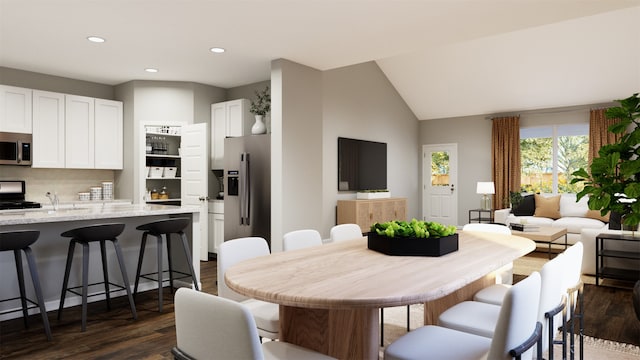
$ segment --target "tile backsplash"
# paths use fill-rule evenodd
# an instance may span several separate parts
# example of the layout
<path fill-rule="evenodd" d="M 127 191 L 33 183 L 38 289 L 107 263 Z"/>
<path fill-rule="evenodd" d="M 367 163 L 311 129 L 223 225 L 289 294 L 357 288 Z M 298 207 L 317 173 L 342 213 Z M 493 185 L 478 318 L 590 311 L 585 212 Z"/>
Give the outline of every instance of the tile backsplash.
<path fill-rule="evenodd" d="M 45 205 L 50 203 L 49 199 L 44 195 L 48 192 L 52 193 L 57 192 L 60 202 L 74 201 L 78 200 L 78 192 L 88 192 L 91 186 L 101 186 L 102 182 L 109 181 L 114 181 L 114 170 L 76 169 L 41 169 L 22 166 L 0 166 L 0 180 L 25 180 L 26 184 L 26 200 L 39 202 Z M 117 191 L 113 197 L 118 198 Z"/>

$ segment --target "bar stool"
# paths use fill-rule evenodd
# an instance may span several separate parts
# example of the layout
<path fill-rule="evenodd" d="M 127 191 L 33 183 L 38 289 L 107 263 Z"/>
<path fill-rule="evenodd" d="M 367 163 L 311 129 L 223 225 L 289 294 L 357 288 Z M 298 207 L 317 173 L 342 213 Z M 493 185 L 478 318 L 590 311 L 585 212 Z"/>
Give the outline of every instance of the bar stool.
<path fill-rule="evenodd" d="M 20 297 L 8 299 L 0 301 L 3 302 L 20 299 L 25 328 L 28 328 L 28 310 L 39 307 L 42 318 L 47 339 L 51 342 L 52 338 L 47 314 L 40 285 L 39 277 L 33 253 L 30 247 L 39 237 L 40 231 L 34 230 L 20 230 L 18 231 L 0 232 L 0 252 L 7 251 L 13 251 L 14 253 L 18 282 L 20 293 Z M 20 250 L 24 252 L 28 264 L 37 301 L 37 303 L 27 298 L 25 289 L 23 269 L 22 258 Z M 2 315 L 19 310 L 13 310 L 0 313 Z M 33 305 L 27 307 L 27 302 Z"/>
<path fill-rule="evenodd" d="M 96 296 L 104 294 L 107 302 L 107 309 L 111 311 L 110 296 L 110 292 L 123 289 L 126 290 L 133 317 L 133 319 L 137 319 L 137 315 L 121 250 L 117 238 L 124 230 L 126 224 L 118 223 L 108 223 L 88 226 L 74 229 L 62 233 L 61 236 L 71 238 L 68 253 L 58 315 L 60 321 L 64 305 L 65 297 L 67 291 L 71 292 L 82 297 L 82 331 L 86 331 L 87 311 L 87 300 L 88 296 Z M 88 284 L 89 256 L 89 243 L 99 241 L 102 261 L 104 292 L 88 295 L 88 286 L 96 285 L 101 283 Z M 123 280 L 124 286 L 109 282 L 106 253 L 105 241 L 111 241 L 114 246 L 120 269 Z M 68 281 L 76 243 L 82 245 L 83 249 L 82 278 L 82 286 L 68 287 Z M 82 287 L 82 294 L 75 291 Z M 110 285 L 116 288 L 116 290 L 110 290 Z"/>
<path fill-rule="evenodd" d="M 165 219 L 141 225 L 135 229 L 144 231 L 141 244 L 137 269 L 134 288 L 134 297 L 137 293 L 140 278 L 157 281 L 158 285 L 158 304 L 159 312 L 162 312 L 163 298 L 163 273 L 168 272 L 170 289 L 173 294 L 174 287 L 173 280 L 187 277 L 191 277 L 195 287 L 195 289 L 199 291 L 198 281 L 194 269 L 190 253 L 187 237 L 183 231 L 191 222 L 191 218 L 182 217 Z M 183 250 L 189 266 L 190 274 L 179 271 L 173 269 L 171 253 L 171 246 L 170 235 L 175 234 L 180 235 Z M 156 237 L 157 241 L 157 271 L 145 274 L 141 274 L 143 259 L 147 238 L 150 235 Z M 167 248 L 168 270 L 162 270 L 163 258 L 163 241 Z M 183 275 L 174 279 L 173 273 Z M 156 275 L 154 278 L 150 275 Z"/>

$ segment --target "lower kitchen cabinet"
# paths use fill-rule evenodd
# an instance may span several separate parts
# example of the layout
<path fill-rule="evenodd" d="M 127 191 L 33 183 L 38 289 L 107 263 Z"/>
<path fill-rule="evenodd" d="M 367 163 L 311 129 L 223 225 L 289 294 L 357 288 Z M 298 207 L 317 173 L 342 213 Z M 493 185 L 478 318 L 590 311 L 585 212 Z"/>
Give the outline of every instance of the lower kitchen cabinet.
<path fill-rule="evenodd" d="M 209 222 L 208 248 L 210 253 L 217 253 L 219 247 L 224 240 L 224 205 L 222 201 L 218 200 L 214 201 L 209 201 L 209 212 L 208 216 Z"/>

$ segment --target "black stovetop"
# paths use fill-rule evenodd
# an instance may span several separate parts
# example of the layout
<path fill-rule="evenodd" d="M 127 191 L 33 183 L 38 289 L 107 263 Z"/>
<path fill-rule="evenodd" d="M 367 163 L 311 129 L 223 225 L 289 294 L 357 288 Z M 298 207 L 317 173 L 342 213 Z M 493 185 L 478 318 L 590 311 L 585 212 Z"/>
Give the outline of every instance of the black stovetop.
<path fill-rule="evenodd" d="M 0 210 L 19 209 L 36 208 L 40 208 L 42 207 L 40 203 L 30 201 L 20 200 L 0 200 Z"/>

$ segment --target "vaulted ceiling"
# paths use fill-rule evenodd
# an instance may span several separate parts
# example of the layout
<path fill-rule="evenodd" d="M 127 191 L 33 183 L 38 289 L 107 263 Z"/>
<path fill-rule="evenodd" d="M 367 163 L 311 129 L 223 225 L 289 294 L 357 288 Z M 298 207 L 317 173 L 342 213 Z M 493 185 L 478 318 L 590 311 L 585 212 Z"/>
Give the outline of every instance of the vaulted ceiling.
<path fill-rule="evenodd" d="M 326 70 L 375 60 L 418 118 L 426 119 L 487 113 L 532 107 L 569 105 L 574 99 L 523 103 L 516 100 L 527 95 L 527 85 L 535 89 L 533 94 L 544 98 L 544 84 L 535 84 L 535 79 L 544 80 L 536 71 L 562 78 L 563 69 L 573 65 L 564 63 L 562 48 L 557 42 L 590 46 L 608 40 L 597 38 L 593 44 L 580 36 L 594 27 L 581 21 L 615 11 L 632 11 L 622 18 L 640 16 L 640 0 L 421 0 L 110 0 L 0 0 L 0 66 L 113 85 L 137 79 L 196 82 L 226 88 L 267 80 L 270 75 L 270 60 L 284 58 L 321 70 Z M 623 20 L 614 34 L 628 32 L 631 41 L 640 39 L 640 30 Z M 621 86 L 626 91 L 640 82 L 639 65 L 634 80 Z M 98 45 L 85 39 L 93 35 L 103 37 L 107 41 Z M 213 47 L 223 47 L 227 52 L 218 55 L 208 50 Z M 633 50 L 630 61 L 638 61 L 638 50 Z M 158 68 L 158 73 L 146 73 L 144 68 Z M 583 96 L 578 101 L 596 101 L 599 94 L 593 99 Z M 544 33 L 542 39 L 531 32 Z M 533 76 L 522 78 L 523 71 Z"/>

